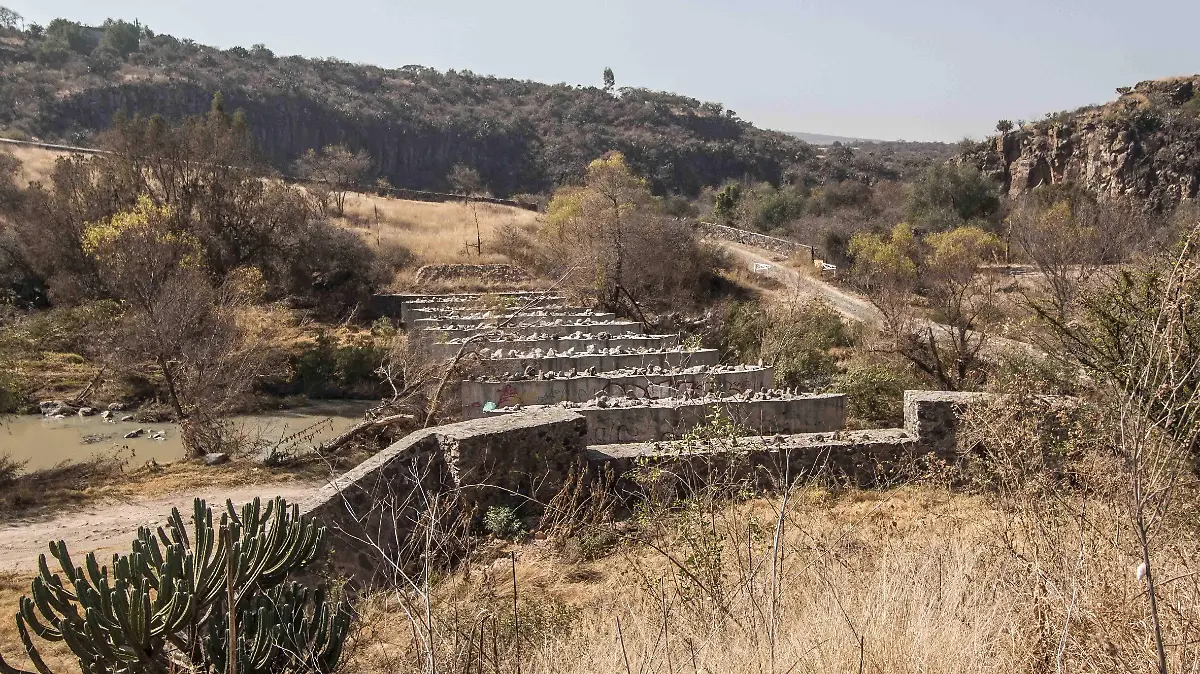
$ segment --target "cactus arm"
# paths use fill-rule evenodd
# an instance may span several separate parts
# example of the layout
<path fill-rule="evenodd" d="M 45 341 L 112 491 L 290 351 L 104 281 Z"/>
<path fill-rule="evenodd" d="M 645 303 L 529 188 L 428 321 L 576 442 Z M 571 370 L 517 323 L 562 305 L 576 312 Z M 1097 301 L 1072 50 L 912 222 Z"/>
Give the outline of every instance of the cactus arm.
<path fill-rule="evenodd" d="M 46 666 L 37 649 L 34 645 L 21 615 L 17 614 L 15 619 L 20 639 L 26 651 L 26 655 L 39 674 L 53 674 L 50 669 Z M 0 659 L 0 671 L 4 674 L 33 674 L 11 668 Z"/>

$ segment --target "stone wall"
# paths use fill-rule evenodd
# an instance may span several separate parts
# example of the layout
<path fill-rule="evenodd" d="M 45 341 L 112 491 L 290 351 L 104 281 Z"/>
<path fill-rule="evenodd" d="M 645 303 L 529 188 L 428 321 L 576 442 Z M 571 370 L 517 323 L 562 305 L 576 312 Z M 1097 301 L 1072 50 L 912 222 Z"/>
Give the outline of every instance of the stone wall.
<path fill-rule="evenodd" d="M 302 512 L 318 517 L 332 531 L 331 549 L 337 573 L 349 575 L 359 585 L 393 577 L 392 559 L 417 559 L 412 534 L 418 522 L 428 522 L 434 501 L 440 504 L 435 519 L 447 526 L 461 514 L 472 514 L 478 519 L 489 505 L 504 504 L 520 507 L 522 514 L 536 514 L 535 502 L 547 502 L 560 488 L 571 466 L 580 461 L 585 448 L 586 422 L 582 416 L 562 409 L 547 409 L 523 415 L 486 418 L 416 431 L 329 483 L 300 504 Z"/>
<path fill-rule="evenodd" d="M 902 475 L 901 470 L 917 455 L 917 440 L 899 428 L 875 430 L 738 438 L 736 444 L 721 442 L 701 444 L 685 442 L 615 444 L 589 446 L 586 457 L 594 465 L 609 464 L 617 475 L 632 475 L 631 471 L 646 471 L 643 477 L 653 474 L 667 475 L 682 485 L 700 486 L 718 480 L 724 481 L 750 479 L 759 488 L 769 489 L 792 483 L 797 479 L 817 476 L 845 480 L 863 487 L 887 484 Z"/>
<path fill-rule="evenodd" d="M 836 431 L 844 428 L 846 417 L 845 395 L 840 394 L 815 395 L 746 400 L 736 397 L 714 399 L 655 401 L 622 401 L 618 399 L 607 401 L 604 407 L 590 406 L 572 406 L 567 408 L 586 417 L 588 444 L 634 443 L 679 439 L 691 429 L 705 422 L 716 412 L 732 420 L 749 434 L 787 434 Z M 503 409 L 490 414 L 512 414 Z"/>
<path fill-rule="evenodd" d="M 725 240 L 766 250 L 790 257 L 799 254 L 802 263 L 812 264 L 814 260 L 813 247 L 795 242 L 750 231 L 713 223 L 697 222 L 695 226 L 698 232 L 707 237 Z"/>
<path fill-rule="evenodd" d="M 481 314 L 467 314 L 457 313 L 419 318 L 405 322 L 408 329 L 424 329 L 450 325 L 462 327 L 479 326 L 493 326 L 508 322 L 516 323 L 541 322 L 552 323 L 556 321 L 566 324 L 573 324 L 617 321 L 617 317 L 614 313 L 583 311 L 585 310 L 557 311 L 532 310 L 519 314 L 495 314 L 488 312 Z"/>
<path fill-rule="evenodd" d="M 904 430 L 919 441 L 923 448 L 945 458 L 953 456 L 956 450 L 956 433 L 959 417 L 969 405 L 986 400 L 989 394 L 980 393 L 909 390 L 904 392 Z"/>
<path fill-rule="evenodd" d="M 718 365 L 720 353 L 714 349 L 699 349 L 694 351 L 674 350 L 619 354 L 608 353 L 578 354 L 572 356 L 550 355 L 538 356 L 528 352 L 520 356 L 483 359 L 480 363 L 480 372 L 489 376 L 524 373 L 530 367 L 535 371 L 567 372 L 573 369 L 580 372 L 593 368 L 599 373 L 625 369 L 657 367 L 668 368 Z"/>
<path fill-rule="evenodd" d="M 625 321 L 581 321 L 577 323 L 566 323 L 562 321 L 538 319 L 540 320 L 518 321 L 499 327 L 495 325 L 486 326 L 478 325 L 463 327 L 448 325 L 432 328 L 423 328 L 413 333 L 427 335 L 438 341 L 446 341 L 456 339 L 464 339 L 486 331 L 495 331 L 506 336 L 523 337 L 544 334 L 569 334 L 575 332 L 603 333 L 613 335 L 643 334 L 642 323 Z"/>
<path fill-rule="evenodd" d="M 684 370 L 640 374 L 615 372 L 548 379 L 515 379 L 507 381 L 463 381 L 460 390 L 463 418 L 476 418 L 483 415 L 483 408 L 489 402 L 500 408 L 517 406 L 550 405 L 563 401 L 582 402 L 595 398 L 600 394 L 652 399 L 678 397 L 690 394 L 732 390 L 741 391 L 748 389 L 756 391 L 771 385 L 773 372 L 770 367 L 747 367 L 738 368 L 719 368 L 697 367 Z"/>
<path fill-rule="evenodd" d="M 678 343 L 678 337 L 674 335 L 619 335 L 603 337 L 590 333 L 578 337 L 568 336 L 555 336 L 540 338 L 489 340 L 481 340 L 468 345 L 468 351 L 487 349 L 493 352 L 500 350 L 503 354 L 509 351 L 525 352 L 535 349 L 546 351 L 553 349 L 560 355 L 582 355 L 588 353 L 587 349 L 592 346 L 595 350 L 620 348 L 632 352 L 640 349 L 651 350 L 664 350 L 674 348 Z M 462 345 L 462 341 L 447 341 L 431 345 L 434 356 L 453 357 Z"/>

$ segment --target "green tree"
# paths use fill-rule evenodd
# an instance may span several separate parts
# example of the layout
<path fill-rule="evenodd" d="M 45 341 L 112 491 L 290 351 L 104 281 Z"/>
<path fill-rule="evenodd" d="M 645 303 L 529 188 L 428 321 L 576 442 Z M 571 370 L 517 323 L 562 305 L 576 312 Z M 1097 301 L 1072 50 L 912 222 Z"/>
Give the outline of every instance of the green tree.
<path fill-rule="evenodd" d="M 997 185 L 972 167 L 947 164 L 936 164 L 911 186 L 905 205 L 906 217 L 910 225 L 926 231 L 940 231 L 976 221 L 994 224 L 1001 212 L 1001 203 Z"/>
<path fill-rule="evenodd" d="M 100 47 L 109 49 L 118 54 L 123 58 L 139 49 L 142 30 L 140 25 L 136 23 L 131 23 L 121 20 L 107 19 L 103 26 L 104 31 L 100 43 Z"/>
<path fill-rule="evenodd" d="M 0 6 L 0 28 L 11 29 L 15 29 L 22 24 L 24 20 L 21 15 L 7 7 Z"/>
<path fill-rule="evenodd" d="M 874 234 L 856 234 L 851 241 L 851 252 L 854 258 L 853 277 L 882 315 L 885 350 L 905 358 L 947 390 L 963 390 L 980 382 L 980 354 L 987 336 L 980 321 L 993 310 L 996 294 L 996 275 L 982 269 L 1001 249 L 999 238 L 977 227 L 967 226 L 927 236 L 924 241 L 918 241 L 909 225 L 899 224 L 887 238 Z M 918 295 L 922 296 L 932 310 L 930 318 L 922 317 L 916 309 Z"/>
<path fill-rule="evenodd" d="M 722 222 L 729 223 L 735 219 L 738 206 L 742 196 L 742 186 L 738 183 L 732 183 L 727 185 L 715 195 L 714 212 L 714 217 Z"/>
<path fill-rule="evenodd" d="M 1003 119 L 998 121 L 995 128 L 999 133 L 1003 134 L 1007 133 L 1013 129 L 1014 125 L 1012 121 L 1005 119 Z"/>
<path fill-rule="evenodd" d="M 611 68 L 605 67 L 603 74 L 604 91 L 611 91 L 615 86 L 615 76 Z"/>
<path fill-rule="evenodd" d="M 85 33 L 82 24 L 57 17 L 47 25 L 45 33 L 47 41 L 57 43 L 74 52 L 81 54 L 87 54 L 92 50 L 93 45 Z"/>
<path fill-rule="evenodd" d="M 580 295 L 593 298 L 601 305 L 611 309 L 626 308 L 641 316 L 643 302 L 689 301 L 694 299 L 706 274 L 711 272 L 712 265 L 688 224 L 662 216 L 659 201 L 652 196 L 646 181 L 633 173 L 621 152 L 612 152 L 590 163 L 582 186 L 565 186 L 556 191 L 548 207 L 548 227 L 544 238 L 555 274 L 565 274 L 569 285 Z"/>

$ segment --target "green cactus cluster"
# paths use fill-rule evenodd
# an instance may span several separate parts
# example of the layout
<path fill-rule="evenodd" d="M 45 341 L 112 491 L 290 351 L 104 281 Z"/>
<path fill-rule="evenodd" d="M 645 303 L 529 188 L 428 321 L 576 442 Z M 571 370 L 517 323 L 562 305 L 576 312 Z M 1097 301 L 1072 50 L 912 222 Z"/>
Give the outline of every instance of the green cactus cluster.
<path fill-rule="evenodd" d="M 30 594 L 22 598 L 15 618 L 21 641 L 38 674 L 51 674 L 31 637 L 66 643 L 85 674 L 164 674 L 181 669 L 218 673 L 227 672 L 230 599 L 236 608 L 238 673 L 279 672 L 330 672 L 338 662 L 351 618 L 345 602 L 327 599 L 325 591 L 284 582 L 292 572 L 303 569 L 318 559 L 324 548 L 326 529 L 279 498 L 264 505 L 257 499 L 243 506 L 239 515 L 230 501 L 214 527 L 212 510 L 200 498 L 195 501 L 190 533 L 177 509 L 173 509 L 165 529 L 141 528 L 129 554 L 113 555 L 111 568 L 99 565 L 94 554 L 87 555 L 81 568 L 74 565 L 64 541 L 51 542 L 50 551 L 62 573 L 52 572 L 44 554 L 39 557 L 39 574 L 33 581 Z M 0 657 L 0 674 L 34 674 L 11 667 Z"/>

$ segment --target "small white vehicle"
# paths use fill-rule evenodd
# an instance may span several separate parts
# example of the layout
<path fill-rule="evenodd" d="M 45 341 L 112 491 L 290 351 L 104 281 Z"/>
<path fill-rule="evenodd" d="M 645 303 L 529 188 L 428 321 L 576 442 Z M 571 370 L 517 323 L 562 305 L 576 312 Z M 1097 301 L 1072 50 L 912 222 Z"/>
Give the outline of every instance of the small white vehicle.
<path fill-rule="evenodd" d="M 771 267 L 769 264 L 760 262 L 754 263 L 754 264 L 752 269 L 754 273 L 761 274 L 769 272 Z"/>

